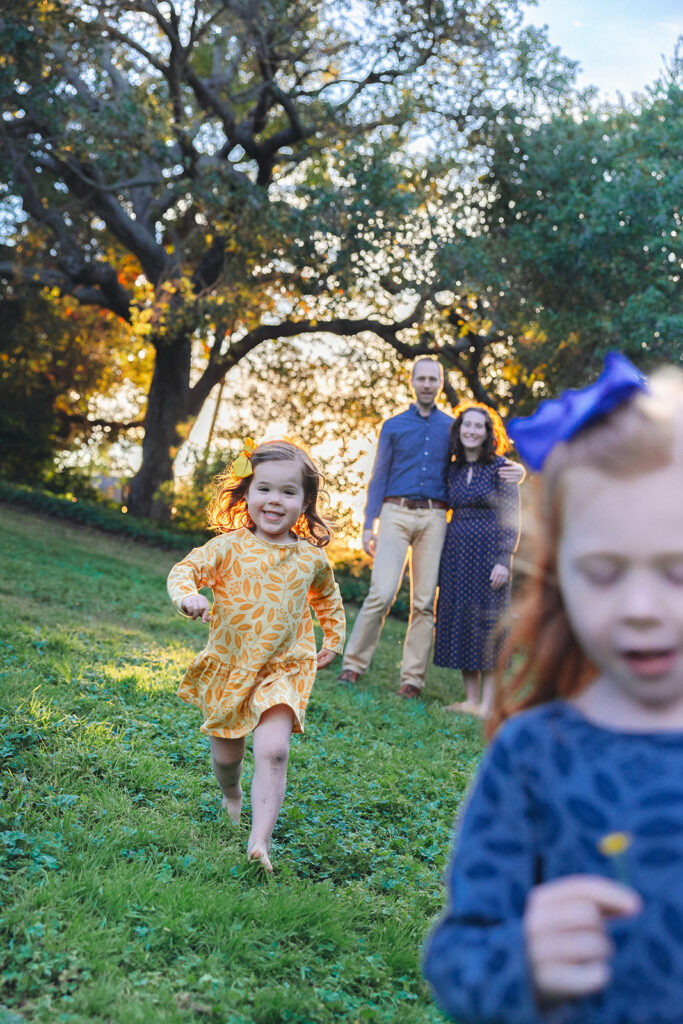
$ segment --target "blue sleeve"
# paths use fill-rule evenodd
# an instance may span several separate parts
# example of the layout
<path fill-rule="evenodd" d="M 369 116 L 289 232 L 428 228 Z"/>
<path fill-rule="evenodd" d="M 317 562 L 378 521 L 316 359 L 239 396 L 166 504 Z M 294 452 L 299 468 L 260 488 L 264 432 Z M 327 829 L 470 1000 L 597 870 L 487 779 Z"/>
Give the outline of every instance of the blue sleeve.
<path fill-rule="evenodd" d="M 379 515 L 386 493 L 386 488 L 393 456 L 393 449 L 390 433 L 386 422 L 380 430 L 377 450 L 370 481 L 368 487 L 365 511 L 364 530 L 371 530 L 375 520 Z"/>
<path fill-rule="evenodd" d="M 447 875 L 448 903 L 444 914 L 428 938 L 424 951 L 423 972 L 441 1009 L 460 1024 L 541 1024 L 543 1019 L 535 1002 L 526 957 L 522 920 L 528 893 L 533 886 L 537 868 L 529 804 L 522 778 L 514 770 L 504 737 L 495 740 L 484 760 L 458 828 L 454 853 Z"/>

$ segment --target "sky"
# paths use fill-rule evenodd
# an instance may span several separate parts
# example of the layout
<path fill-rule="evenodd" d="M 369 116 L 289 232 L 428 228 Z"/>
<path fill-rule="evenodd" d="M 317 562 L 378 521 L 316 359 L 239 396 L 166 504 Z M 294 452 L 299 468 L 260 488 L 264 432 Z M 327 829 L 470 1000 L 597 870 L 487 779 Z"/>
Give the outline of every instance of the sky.
<path fill-rule="evenodd" d="M 663 66 L 662 57 L 671 58 L 677 38 L 683 33 L 683 0 L 538 0 L 537 5 L 527 10 L 526 21 L 536 25 L 547 25 L 549 38 L 567 56 L 581 63 L 580 86 L 597 85 L 606 99 L 615 100 L 619 91 L 627 99 L 657 78 Z"/>

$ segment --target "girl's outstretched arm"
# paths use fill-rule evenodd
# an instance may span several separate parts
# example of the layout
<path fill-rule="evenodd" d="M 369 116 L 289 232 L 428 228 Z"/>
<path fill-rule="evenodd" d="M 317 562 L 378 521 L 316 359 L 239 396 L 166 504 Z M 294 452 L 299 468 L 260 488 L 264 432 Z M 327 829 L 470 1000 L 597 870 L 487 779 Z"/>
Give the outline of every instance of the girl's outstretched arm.
<path fill-rule="evenodd" d="M 171 569 L 168 577 L 167 586 L 169 597 L 180 612 L 194 618 L 200 613 L 203 621 L 208 621 L 208 600 L 197 592 L 202 587 L 214 588 L 220 575 L 229 569 L 232 554 L 231 535 L 227 534 L 214 538 L 201 547 L 195 548 Z M 191 603 L 192 608 L 201 607 L 199 612 L 190 611 L 186 603 L 190 598 L 199 599 L 199 606 L 196 601 Z M 207 614 L 206 618 L 203 603 L 205 603 Z"/>

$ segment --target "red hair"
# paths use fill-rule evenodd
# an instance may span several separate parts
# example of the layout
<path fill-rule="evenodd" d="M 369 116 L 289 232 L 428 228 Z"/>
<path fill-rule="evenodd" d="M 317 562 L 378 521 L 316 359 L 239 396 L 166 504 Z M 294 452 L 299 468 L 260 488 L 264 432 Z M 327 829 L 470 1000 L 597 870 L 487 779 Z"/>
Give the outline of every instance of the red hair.
<path fill-rule="evenodd" d="M 495 455 L 503 455 L 510 447 L 510 441 L 500 416 L 496 410 L 483 403 L 472 400 L 465 400 L 457 405 L 453 410 L 454 422 L 451 429 L 450 438 L 450 455 L 459 464 L 465 461 L 464 451 L 460 439 L 460 429 L 462 418 L 466 412 L 473 410 L 481 411 L 484 415 L 486 427 L 486 438 L 482 447 L 480 461 L 485 462 L 493 461 Z"/>
<path fill-rule="evenodd" d="M 208 525 L 220 533 L 231 532 L 244 527 L 251 528 L 254 524 L 247 507 L 246 496 L 253 477 L 253 471 L 258 465 L 270 461 L 296 461 L 301 469 L 304 494 L 304 507 L 301 515 L 292 528 L 292 532 L 316 546 L 323 547 L 330 542 L 332 535 L 332 525 L 317 509 L 317 501 L 324 485 L 324 478 L 311 458 L 300 446 L 289 440 L 273 440 L 257 445 L 250 456 L 252 470 L 246 477 L 235 477 L 231 465 L 214 479 L 214 492 L 208 510 Z"/>
<path fill-rule="evenodd" d="M 549 455 L 540 478 L 536 480 L 537 533 L 535 562 L 519 605 L 519 616 L 501 659 L 501 666 L 513 650 L 522 649 L 524 662 L 508 681 L 503 680 L 500 668 L 493 712 L 486 729 L 489 739 L 505 719 L 515 712 L 557 699 L 577 695 L 598 672 L 584 653 L 574 633 L 566 611 L 557 573 L 557 556 L 561 535 L 565 476 L 568 469 L 581 465 L 588 465 L 615 477 L 644 474 L 683 459 L 683 438 L 675 436 L 683 431 L 683 373 L 670 369 L 653 376 L 649 393 L 640 393 L 599 421 L 581 431 L 570 441 L 558 444 Z"/>

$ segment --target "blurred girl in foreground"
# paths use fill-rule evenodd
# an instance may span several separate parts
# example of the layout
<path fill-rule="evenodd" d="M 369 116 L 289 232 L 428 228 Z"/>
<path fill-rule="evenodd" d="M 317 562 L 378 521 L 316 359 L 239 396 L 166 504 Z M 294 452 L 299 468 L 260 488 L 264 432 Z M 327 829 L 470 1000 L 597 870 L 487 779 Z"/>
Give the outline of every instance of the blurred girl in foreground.
<path fill-rule="evenodd" d="M 523 458 L 542 473 L 541 534 L 536 571 L 517 639 L 526 643 L 526 662 L 498 694 L 488 731 L 495 735 L 466 804 L 448 877 L 448 907 L 427 942 L 424 966 L 438 1003 L 461 1024 L 618 1024 L 673 1024 L 680 1021 L 683 1004 L 683 520 L 683 380 L 675 371 L 658 375 L 649 383 L 620 354 L 612 353 L 599 380 L 589 388 L 543 404 L 530 420 L 510 422 L 508 430 Z"/>

